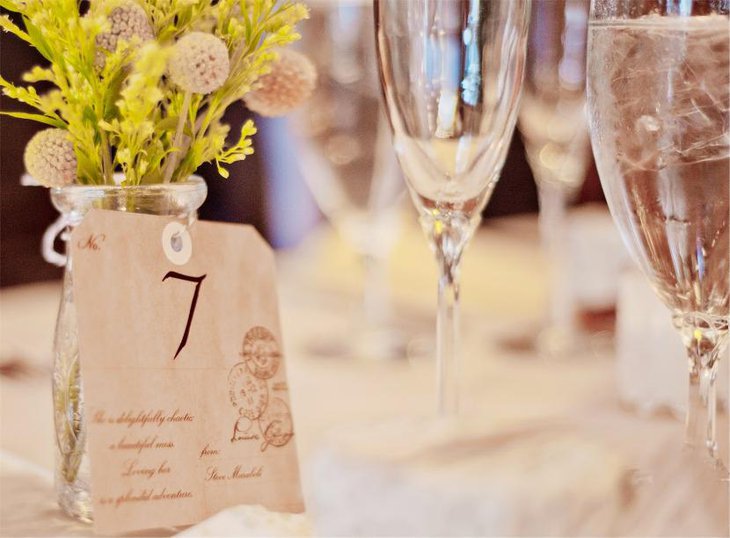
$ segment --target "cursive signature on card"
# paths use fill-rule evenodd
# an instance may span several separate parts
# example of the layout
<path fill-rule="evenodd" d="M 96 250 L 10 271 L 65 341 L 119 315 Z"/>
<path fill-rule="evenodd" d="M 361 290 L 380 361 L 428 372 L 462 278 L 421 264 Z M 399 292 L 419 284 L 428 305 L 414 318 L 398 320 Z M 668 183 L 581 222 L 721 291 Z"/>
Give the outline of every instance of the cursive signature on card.
<path fill-rule="evenodd" d="M 241 465 L 236 464 L 230 472 L 221 471 L 217 466 L 211 466 L 207 468 L 205 480 L 208 481 L 244 480 L 249 479 L 261 478 L 263 473 L 263 467 L 259 466 L 254 466 L 246 469 Z"/>

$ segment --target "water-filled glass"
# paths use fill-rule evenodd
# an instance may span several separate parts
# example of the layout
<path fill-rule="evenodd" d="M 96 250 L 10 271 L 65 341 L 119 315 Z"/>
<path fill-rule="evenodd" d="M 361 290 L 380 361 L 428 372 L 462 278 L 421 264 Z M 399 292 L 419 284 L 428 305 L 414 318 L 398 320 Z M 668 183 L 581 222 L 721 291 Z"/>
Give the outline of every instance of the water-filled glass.
<path fill-rule="evenodd" d="M 690 398 L 687 417 L 687 443 L 705 448 L 714 459 L 717 455 L 715 383 L 717 364 L 728 341 L 730 271 L 729 248 L 730 107 L 729 22 L 730 3 L 723 0 L 593 0 L 589 24 L 588 91 L 591 136 L 601 181 L 613 216 L 626 245 L 662 301 L 671 309 L 674 322 L 686 347 L 689 369 Z"/>

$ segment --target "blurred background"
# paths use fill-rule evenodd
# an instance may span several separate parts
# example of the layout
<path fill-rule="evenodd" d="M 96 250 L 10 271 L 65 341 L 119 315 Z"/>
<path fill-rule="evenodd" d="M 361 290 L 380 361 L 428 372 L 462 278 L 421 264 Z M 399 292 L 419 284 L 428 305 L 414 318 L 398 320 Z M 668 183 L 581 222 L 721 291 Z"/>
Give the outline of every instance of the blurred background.
<path fill-rule="evenodd" d="M 301 129 L 296 128 L 297 118 L 270 119 L 255 117 L 259 131 L 254 140 L 256 154 L 232 166 L 230 179 L 220 179 L 213 166 L 204 166 L 198 171 L 207 180 L 209 193 L 200 215 L 202 219 L 253 224 L 276 249 L 296 247 L 323 219 L 321 213 L 322 201 L 316 204 L 309 188 L 314 185 L 301 174 Z M 26 143 L 43 125 L 3 116 L 0 120 L 0 286 L 9 286 L 36 281 L 61 278 L 61 269 L 46 263 L 41 256 L 40 245 L 43 232 L 57 217 L 45 188 L 21 186 L 20 179 L 24 171 L 22 155 Z M 520 132 L 516 130 L 498 186 L 485 212 L 483 226 L 490 226 L 491 218 L 513 214 L 536 212 L 538 208 L 537 190 L 526 156 Z M 353 14 L 314 2 L 312 18 L 304 23 L 302 48 L 311 56 L 317 56 L 307 42 L 309 36 L 334 25 L 356 24 L 362 41 L 372 40 L 372 25 L 360 15 L 353 24 Z M 43 64 L 43 58 L 13 36 L 0 32 L 0 60 L 3 76 L 11 82 L 21 82 L 21 74 L 35 64 Z M 585 181 L 573 201 L 577 204 L 604 200 L 593 164 L 585 171 Z M 563 35 L 563 25 L 547 15 L 534 19 L 537 39 L 547 42 Z M 341 82 L 342 73 L 329 73 L 326 64 L 316 61 L 320 70 L 319 87 L 312 99 L 333 91 L 332 80 Z M 227 119 L 236 133 L 240 124 L 252 115 L 242 104 L 229 110 Z M 364 62 L 360 76 L 375 80 L 375 62 Z M 0 110 L 19 110 L 18 103 L 0 97 Z M 545 48 L 538 42 L 531 44 L 531 55 Z M 375 151 L 366 146 L 363 151 Z"/>
<path fill-rule="evenodd" d="M 363 501 L 360 477 L 380 476 L 369 471 L 387 461 L 384 488 L 394 485 L 391 462 L 376 458 L 366 473 L 348 463 L 366 456 L 332 451 L 360 444 L 330 433 L 364 432 L 374 451 L 397 456 L 397 465 L 431 463 L 448 468 L 442 479 L 415 482 L 433 485 L 434 506 L 442 508 L 454 484 L 502 479 L 502 464 L 516 466 L 509 495 L 500 481 L 498 500 L 546 510 L 515 522 L 524 535 L 540 535 L 553 519 L 580 525 L 570 535 L 608 535 L 595 529 L 596 506 L 625 511 L 622 522 L 608 521 L 617 536 L 626 524 L 634 536 L 719 535 L 715 532 L 696 533 L 704 524 L 727 522 L 727 488 L 718 496 L 700 468 L 685 464 L 667 447 L 679 447 L 687 392 L 686 355 L 666 309 L 630 260 L 607 210 L 592 157 L 585 114 L 585 56 L 589 0 L 533 0 L 524 86 L 518 122 L 501 175 L 463 268 L 463 410 L 479 418 L 478 428 L 451 443 L 424 429 L 410 439 L 401 426 L 374 436 L 369 423 L 400 415 L 419 416 L 433 404 L 435 282 L 436 268 L 406 193 L 382 107 L 375 54 L 372 0 L 304 0 L 313 10 L 296 47 L 317 65 L 318 87 L 305 106 L 283 119 L 258 118 L 241 104 L 230 108 L 226 119 L 234 133 L 251 116 L 258 126 L 253 155 L 230 167 L 230 179 L 221 179 L 212 165 L 198 171 L 207 181 L 208 195 L 199 215 L 205 220 L 252 224 L 277 250 L 277 288 L 292 397 L 305 490 L 321 503 L 315 517 L 372 522 L 374 510 Z M 53 466 L 53 405 L 48 380 L 62 269 L 44 260 L 41 250 L 42 235 L 58 217 L 46 188 L 21 185 L 24 145 L 42 125 L 0 116 L 0 283 L 4 314 L 0 328 L 0 377 L 2 385 L 0 464 L 5 450 L 50 470 Z M 13 36 L 0 32 L 0 61 L 3 77 L 18 84 L 24 71 L 44 60 Z M 30 522 L 46 525 L 49 513 L 21 516 L 46 505 L 31 499 L 52 497 L 49 479 L 7 507 L 24 532 Z M 721 452 L 728 462 L 728 370 L 719 373 Z M 400 442 L 434 444 L 411 463 L 402 454 Z M 0 96 L 0 110 L 18 110 L 16 103 Z M 371 498 L 399 508 L 387 495 L 371 494 Z M 512 525 L 511 511 L 504 510 L 498 519 Z M 20 485 L 29 483 L 23 471 L 14 476 Z M 354 495 L 341 494 L 349 480 Z M 548 487 L 559 476 L 564 488 Z M 479 493 L 475 506 L 490 498 Z"/>

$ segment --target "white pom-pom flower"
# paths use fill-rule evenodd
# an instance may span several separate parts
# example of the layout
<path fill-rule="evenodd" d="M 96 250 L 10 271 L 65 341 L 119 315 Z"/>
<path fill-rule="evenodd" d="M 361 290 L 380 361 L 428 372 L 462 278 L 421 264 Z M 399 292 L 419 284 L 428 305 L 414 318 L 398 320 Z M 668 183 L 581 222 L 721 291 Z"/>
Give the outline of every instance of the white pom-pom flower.
<path fill-rule="evenodd" d="M 59 187 L 73 183 L 77 176 L 77 161 L 72 143 L 69 139 L 66 130 L 55 128 L 49 128 L 36 133 L 26 146 L 24 154 L 24 161 L 27 172 L 41 184 L 48 187 Z"/>
<path fill-rule="evenodd" d="M 168 67 L 169 74 L 173 82 L 185 91 L 200 94 L 208 94 L 221 87 L 228 77 L 230 70 L 230 64 L 227 47 L 221 39 L 211 34 L 195 31 L 187 34 L 176 42 L 171 55 Z"/>
<path fill-rule="evenodd" d="M 136 37 L 142 42 L 151 41 L 154 37 L 152 26 L 144 9 L 138 4 L 132 1 L 124 1 L 109 12 L 108 18 L 111 26 L 110 30 L 97 35 L 96 40 L 97 51 L 96 56 L 96 66 L 102 68 L 105 62 L 105 52 L 116 52 L 120 39 L 128 42 Z"/>
<path fill-rule="evenodd" d="M 279 57 L 271 66 L 271 71 L 258 79 L 255 89 L 245 95 L 244 100 L 249 109 L 263 116 L 280 116 L 289 112 L 303 103 L 312 93 L 316 85 L 317 74 L 314 65 L 304 54 L 288 49 L 278 51 Z"/>

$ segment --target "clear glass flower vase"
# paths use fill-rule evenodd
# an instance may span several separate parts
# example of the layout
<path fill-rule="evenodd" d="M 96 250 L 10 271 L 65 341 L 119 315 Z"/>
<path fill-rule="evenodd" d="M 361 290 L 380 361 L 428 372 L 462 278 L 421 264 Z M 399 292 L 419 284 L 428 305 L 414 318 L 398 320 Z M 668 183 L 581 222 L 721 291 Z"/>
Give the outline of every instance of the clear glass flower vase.
<path fill-rule="evenodd" d="M 53 251 L 53 243 L 59 232 L 62 240 L 68 240 L 70 233 L 92 208 L 174 217 L 190 223 L 196 218 L 198 209 L 207 197 L 206 183 L 200 178 L 192 176 L 188 181 L 175 183 L 133 186 L 97 186 L 75 185 L 51 189 L 51 198 L 54 206 L 60 213 L 60 217 L 48 230 L 44 239 L 44 257 L 48 261 L 65 267 L 61 300 L 55 329 L 53 378 L 52 376 L 56 446 L 55 480 L 59 506 L 69 515 L 83 521 L 92 521 L 92 510 L 89 461 L 87 450 L 82 373 L 79 359 L 78 330 L 73 290 L 73 261 L 68 251 L 66 255 Z"/>

